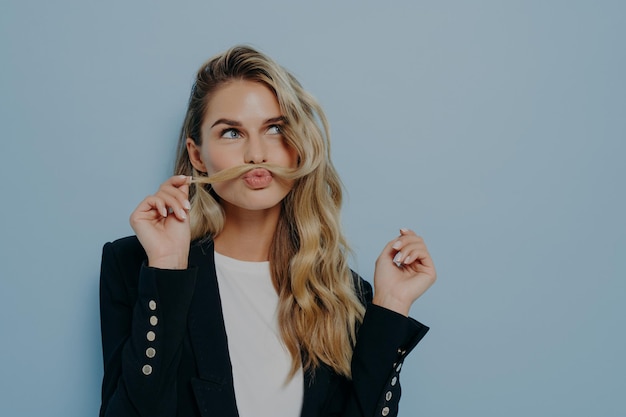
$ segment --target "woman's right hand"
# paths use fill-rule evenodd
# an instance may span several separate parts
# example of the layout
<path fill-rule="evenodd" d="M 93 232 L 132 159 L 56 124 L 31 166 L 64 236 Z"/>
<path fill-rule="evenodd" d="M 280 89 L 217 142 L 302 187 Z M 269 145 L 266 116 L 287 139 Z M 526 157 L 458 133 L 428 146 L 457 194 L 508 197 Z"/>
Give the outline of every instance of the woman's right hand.
<path fill-rule="evenodd" d="M 165 269 L 187 269 L 190 240 L 190 229 L 188 215 L 190 204 L 188 199 L 190 176 L 178 175 L 170 178 L 162 184 L 156 193 L 145 198 L 138 206 L 130 216 L 130 223 L 145 251 L 148 257 L 148 266 Z"/>

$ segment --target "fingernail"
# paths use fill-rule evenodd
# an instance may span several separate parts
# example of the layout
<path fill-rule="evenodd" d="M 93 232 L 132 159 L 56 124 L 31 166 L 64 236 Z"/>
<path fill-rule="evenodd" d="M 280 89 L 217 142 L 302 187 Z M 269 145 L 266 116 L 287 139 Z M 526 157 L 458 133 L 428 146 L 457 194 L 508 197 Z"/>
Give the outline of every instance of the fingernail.
<path fill-rule="evenodd" d="M 401 248 L 402 246 L 402 242 L 399 240 L 397 241 L 393 244 L 392 248 L 397 250 Z"/>
<path fill-rule="evenodd" d="M 403 233 L 405 233 L 409 232 L 409 229 L 405 228 L 400 228 L 400 231 Z"/>
<path fill-rule="evenodd" d="M 409 256 L 408 256 L 404 259 L 403 264 L 410 264 L 411 257 Z"/>
<path fill-rule="evenodd" d="M 186 214 L 184 210 L 182 209 L 179 210 L 179 215 L 181 219 L 186 219 Z"/>
<path fill-rule="evenodd" d="M 402 256 L 401 252 L 398 252 L 393 259 L 393 262 L 397 265 L 395 266 L 401 267 L 402 263 L 401 262 Z"/>
<path fill-rule="evenodd" d="M 190 202 L 187 200 L 186 199 L 183 203 L 183 205 L 188 211 L 191 207 Z"/>

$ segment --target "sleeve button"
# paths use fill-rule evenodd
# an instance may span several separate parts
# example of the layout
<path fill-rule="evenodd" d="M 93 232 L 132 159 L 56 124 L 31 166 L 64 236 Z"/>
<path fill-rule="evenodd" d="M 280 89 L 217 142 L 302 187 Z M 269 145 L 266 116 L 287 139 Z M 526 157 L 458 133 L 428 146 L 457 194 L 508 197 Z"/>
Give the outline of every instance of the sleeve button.
<path fill-rule="evenodd" d="M 158 323 L 158 319 L 155 315 L 151 316 L 149 320 L 151 325 L 154 326 L 156 326 Z"/>
<path fill-rule="evenodd" d="M 392 397 L 392 392 L 390 391 L 388 391 L 385 396 L 385 400 L 388 401 L 390 401 Z"/>
<path fill-rule="evenodd" d="M 394 376 L 391 381 L 391 386 L 395 386 L 397 382 L 397 378 L 398 377 Z"/>
<path fill-rule="evenodd" d="M 147 340 L 151 342 L 155 340 L 156 337 L 155 332 L 151 331 L 148 331 L 146 335 Z"/>
<path fill-rule="evenodd" d="M 396 371 L 399 372 L 400 372 L 402 365 L 402 363 L 401 363 L 396 367 Z"/>
<path fill-rule="evenodd" d="M 384 407 L 381 412 L 382 416 L 386 416 L 388 415 L 390 410 L 389 411 L 389 407 Z"/>
<path fill-rule="evenodd" d="M 142 371 L 145 376 L 150 375 L 152 372 L 152 367 L 149 365 L 145 365 L 142 367 Z"/>
<path fill-rule="evenodd" d="M 146 356 L 149 358 L 153 358 L 156 354 L 156 350 L 154 348 L 150 347 L 146 349 Z"/>
<path fill-rule="evenodd" d="M 148 306 L 151 311 L 155 311 L 157 306 L 155 301 L 154 300 L 150 300 L 148 304 Z"/>

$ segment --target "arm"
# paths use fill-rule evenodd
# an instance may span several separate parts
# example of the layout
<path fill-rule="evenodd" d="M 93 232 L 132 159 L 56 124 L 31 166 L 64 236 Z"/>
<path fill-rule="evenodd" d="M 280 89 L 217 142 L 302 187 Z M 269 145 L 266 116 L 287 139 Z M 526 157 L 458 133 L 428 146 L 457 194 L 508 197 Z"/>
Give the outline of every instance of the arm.
<path fill-rule="evenodd" d="M 399 376 L 404 359 L 424 336 L 429 328 L 411 318 L 372 303 L 372 291 L 369 283 L 361 280 L 363 289 L 362 301 L 367 305 L 366 314 L 357 334 L 357 340 L 352 359 L 352 381 L 343 381 L 338 390 L 334 391 L 326 409 L 324 415 L 336 417 L 379 417 L 384 416 L 393 417 L 397 416 L 401 390 Z"/>
<path fill-rule="evenodd" d="M 118 244 L 106 244 L 103 250 L 100 283 L 100 303 L 104 372 L 100 416 L 174 416 L 176 411 L 176 369 L 180 361 L 183 339 L 185 334 L 187 312 L 192 298 L 196 274 L 195 269 L 181 270 L 161 270 L 143 265 L 141 258 L 126 239 Z"/>
<path fill-rule="evenodd" d="M 383 416 L 397 416 L 400 394 L 399 375 L 404 359 L 428 331 L 427 327 L 407 316 L 411 306 L 434 282 L 437 276 L 434 265 L 423 239 L 410 230 L 401 228 L 400 236 L 388 243 L 377 260 L 374 277 L 375 293 L 368 307 L 363 323 L 360 329 L 352 360 L 352 371 L 354 390 L 360 404 L 366 411 L 362 415 Z M 379 381 L 386 381 L 382 388 Z"/>
<path fill-rule="evenodd" d="M 400 236 L 388 243 L 377 260 L 374 277 L 375 291 L 373 296 L 370 284 L 362 281 L 363 294 L 362 299 L 367 306 L 366 314 L 358 332 L 357 340 L 352 359 L 352 382 L 344 385 L 340 395 L 344 398 L 344 404 L 340 411 L 330 411 L 328 415 L 350 417 L 397 416 L 400 395 L 399 374 L 405 358 L 428 331 L 427 327 L 409 317 L 408 313 L 413 302 L 418 298 L 434 283 L 436 276 L 434 265 L 422 238 L 407 229 L 400 229 Z M 337 410 L 331 404 L 330 409 Z"/>
<path fill-rule="evenodd" d="M 105 245 L 102 260 L 100 286 L 101 326 L 105 374 L 103 379 L 101 416 L 173 416 L 176 412 L 176 377 L 186 325 L 186 320 L 195 282 L 195 270 L 187 268 L 190 238 L 189 221 L 187 217 L 189 177 L 175 176 L 163 183 L 155 194 L 145 198 L 131 215 L 130 222 L 137 235 L 137 239 L 131 238 Z"/>
<path fill-rule="evenodd" d="M 397 416 L 401 390 L 399 380 L 399 376 L 403 362 L 406 357 L 423 337 L 429 328 L 412 319 L 374 304 L 368 304 L 367 311 L 360 329 L 352 360 L 352 382 L 355 399 L 362 411 L 359 415 L 368 416 Z"/>

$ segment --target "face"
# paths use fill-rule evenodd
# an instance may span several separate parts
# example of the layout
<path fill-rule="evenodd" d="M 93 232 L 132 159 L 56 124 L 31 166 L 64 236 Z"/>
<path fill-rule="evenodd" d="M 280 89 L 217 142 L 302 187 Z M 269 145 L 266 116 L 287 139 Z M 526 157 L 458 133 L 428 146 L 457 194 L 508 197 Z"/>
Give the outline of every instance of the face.
<path fill-rule="evenodd" d="M 247 164 L 259 163 L 263 162 L 294 169 L 297 165 L 297 152 L 288 145 L 281 132 L 283 119 L 279 104 L 274 94 L 268 87 L 261 83 L 243 80 L 236 80 L 222 86 L 211 97 L 201 129 L 201 146 L 197 146 L 192 139 L 187 139 L 187 146 L 192 164 L 198 171 L 206 172 L 210 175 L 227 168 Z M 226 212 L 234 208 L 249 210 L 279 210 L 281 202 L 291 189 L 292 184 L 276 180 L 267 170 L 254 170 L 239 178 L 214 184 L 213 189 L 221 199 Z"/>

